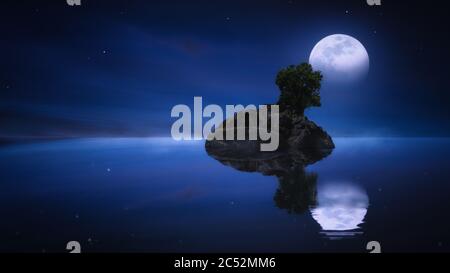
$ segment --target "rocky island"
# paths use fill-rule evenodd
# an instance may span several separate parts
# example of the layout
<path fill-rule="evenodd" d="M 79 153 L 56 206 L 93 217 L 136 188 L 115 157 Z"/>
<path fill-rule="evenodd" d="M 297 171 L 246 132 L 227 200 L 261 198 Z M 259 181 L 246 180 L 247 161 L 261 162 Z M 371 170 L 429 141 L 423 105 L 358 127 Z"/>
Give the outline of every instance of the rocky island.
<path fill-rule="evenodd" d="M 208 154 L 223 163 L 244 171 L 255 171 L 270 175 L 280 172 L 284 172 L 286 167 L 290 169 L 293 165 L 298 166 L 304 166 L 312 164 L 330 154 L 335 147 L 332 139 L 327 132 L 308 119 L 304 114 L 305 108 L 321 106 L 320 93 L 322 74 L 313 70 L 310 64 L 304 63 L 296 66 L 292 65 L 280 71 L 277 76 L 276 81 L 281 93 L 278 102 L 280 110 L 279 117 L 279 148 L 273 152 L 261 152 L 259 148 L 262 140 L 247 140 L 243 141 L 231 140 L 220 140 L 214 139 L 206 141 L 205 147 Z M 224 120 L 215 134 L 226 134 L 225 122 Z M 245 126 L 246 134 L 251 129 L 246 121 Z M 236 130 L 236 114 L 234 120 L 234 130 Z M 270 114 L 270 106 L 267 107 Z"/>

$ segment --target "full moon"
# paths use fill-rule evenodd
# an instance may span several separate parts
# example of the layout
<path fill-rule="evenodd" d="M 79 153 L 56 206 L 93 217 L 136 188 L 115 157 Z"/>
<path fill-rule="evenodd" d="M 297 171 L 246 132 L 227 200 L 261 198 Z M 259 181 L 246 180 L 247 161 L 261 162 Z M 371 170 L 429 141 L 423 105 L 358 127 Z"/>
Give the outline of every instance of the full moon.
<path fill-rule="evenodd" d="M 369 70 L 369 56 L 364 46 L 356 39 L 350 36 L 343 34 L 335 34 L 326 37 L 319 41 L 314 47 L 310 55 L 309 62 L 315 70 L 318 70 L 322 72 L 325 80 L 329 80 L 339 82 L 353 82 L 358 81 L 365 77 Z"/>

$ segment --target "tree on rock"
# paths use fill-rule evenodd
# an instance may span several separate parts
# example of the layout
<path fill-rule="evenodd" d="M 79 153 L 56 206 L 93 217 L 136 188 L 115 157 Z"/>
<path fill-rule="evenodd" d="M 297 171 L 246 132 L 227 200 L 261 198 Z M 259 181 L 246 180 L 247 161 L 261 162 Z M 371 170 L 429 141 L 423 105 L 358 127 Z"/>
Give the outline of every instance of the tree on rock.
<path fill-rule="evenodd" d="M 311 65 L 307 63 L 303 63 L 299 65 L 292 65 L 281 70 L 278 74 L 276 79 L 276 83 L 280 90 L 281 94 L 278 102 L 281 111 L 288 111 L 303 116 L 306 108 L 313 107 L 321 107 L 321 101 L 320 94 L 321 82 L 323 77 L 321 71 L 314 71 Z"/>

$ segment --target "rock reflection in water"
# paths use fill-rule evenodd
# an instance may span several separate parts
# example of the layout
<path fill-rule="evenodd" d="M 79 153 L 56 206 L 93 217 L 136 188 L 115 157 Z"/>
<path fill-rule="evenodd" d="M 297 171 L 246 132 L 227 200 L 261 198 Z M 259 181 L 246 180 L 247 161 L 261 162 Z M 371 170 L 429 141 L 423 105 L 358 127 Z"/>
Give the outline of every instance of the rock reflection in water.
<path fill-rule="evenodd" d="M 310 207 L 316 206 L 317 202 L 317 184 L 318 174 L 306 171 L 305 167 L 318 161 L 326 157 L 331 154 L 332 150 L 305 149 L 294 153 L 285 153 L 279 152 L 267 153 L 259 152 L 254 146 L 251 150 L 252 142 L 231 142 L 224 145 L 224 142 L 208 141 L 206 145 L 206 150 L 209 155 L 224 164 L 240 171 L 249 172 L 258 172 L 270 176 L 277 176 L 279 185 L 274 197 L 274 201 L 277 207 L 285 210 L 289 213 L 295 213 L 299 214 L 307 212 Z M 249 153 L 249 150 L 253 151 Z"/>
<path fill-rule="evenodd" d="M 245 142 L 206 141 L 206 148 L 207 154 L 223 164 L 243 172 L 258 172 L 270 176 L 277 176 L 279 185 L 274 195 L 275 205 L 291 214 L 302 214 L 309 211 L 313 218 L 321 227 L 323 235 L 330 239 L 339 239 L 352 237 L 361 233 L 360 225 L 364 222 L 369 202 L 368 197 L 364 190 L 355 185 L 346 183 L 342 184 L 330 184 L 317 188 L 318 174 L 306 171 L 306 166 L 316 163 L 332 153 L 332 149 L 305 149 L 296 151 L 267 153 L 259 152 L 252 141 Z"/>

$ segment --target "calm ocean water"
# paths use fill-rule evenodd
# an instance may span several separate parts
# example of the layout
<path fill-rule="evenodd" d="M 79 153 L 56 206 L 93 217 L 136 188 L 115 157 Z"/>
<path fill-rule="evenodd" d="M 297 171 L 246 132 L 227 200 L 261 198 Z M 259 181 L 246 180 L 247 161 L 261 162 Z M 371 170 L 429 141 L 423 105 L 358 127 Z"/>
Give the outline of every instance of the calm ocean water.
<path fill-rule="evenodd" d="M 239 171 L 217 161 L 206 154 L 203 142 L 187 142 L 179 143 L 167 138 L 137 138 L 115 139 L 104 138 L 71 140 L 4 146 L 0 148 L 0 251 L 64 252 L 68 241 L 79 241 L 84 252 L 138 251 L 157 252 L 365 252 L 368 241 L 379 241 L 383 252 L 410 251 L 450 251 L 450 138 L 335 138 L 336 148 L 331 155 L 313 165 L 308 166 L 297 182 L 295 173 L 285 182 L 276 177 Z"/>

